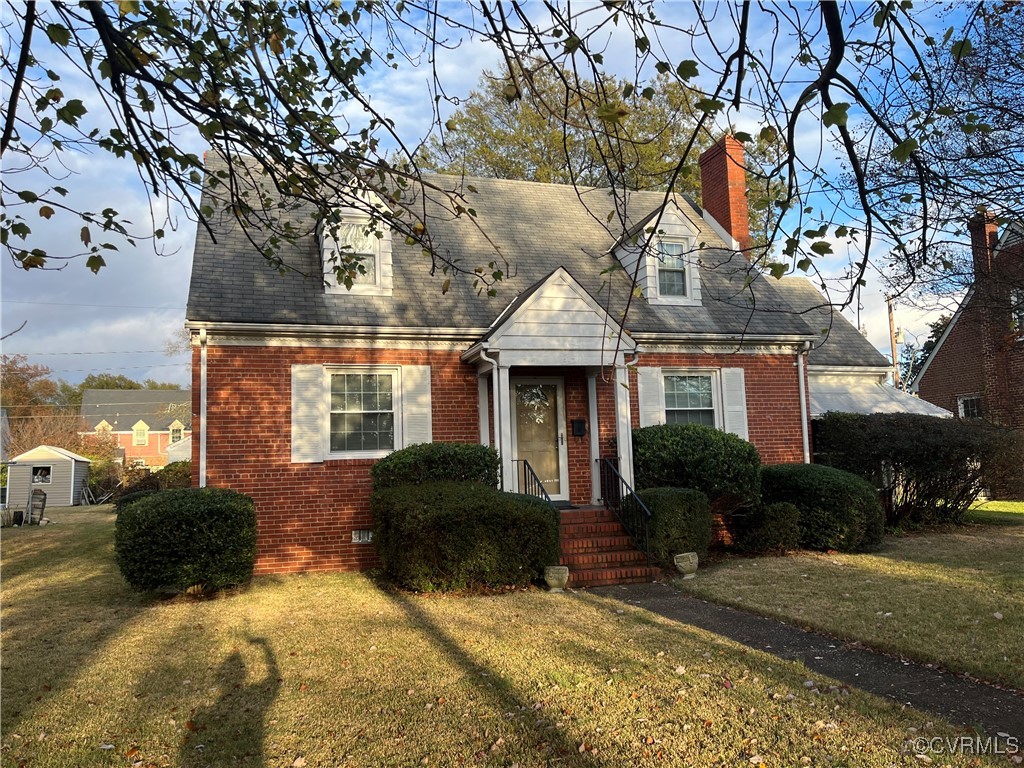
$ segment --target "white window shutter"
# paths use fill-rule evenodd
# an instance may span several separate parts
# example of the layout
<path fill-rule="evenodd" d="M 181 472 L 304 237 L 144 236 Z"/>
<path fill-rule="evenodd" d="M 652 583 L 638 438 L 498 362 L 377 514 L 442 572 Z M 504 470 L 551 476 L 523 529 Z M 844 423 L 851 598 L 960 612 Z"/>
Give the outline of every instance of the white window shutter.
<path fill-rule="evenodd" d="M 639 367 L 637 374 L 639 418 L 641 427 L 656 425 L 665 423 L 664 381 L 661 367 Z"/>
<path fill-rule="evenodd" d="M 724 431 L 735 434 L 744 440 L 748 440 L 747 410 L 746 406 L 744 368 L 722 368 L 721 373 L 724 407 Z"/>
<path fill-rule="evenodd" d="M 325 435 L 328 429 L 328 416 L 324 369 L 319 365 L 292 365 L 291 370 L 291 462 L 296 463 L 313 463 L 322 462 L 324 458 Z"/>
<path fill-rule="evenodd" d="M 432 443 L 432 427 L 430 365 L 423 366 L 402 366 L 402 390 L 401 395 L 403 424 L 402 447 L 420 443 Z"/>

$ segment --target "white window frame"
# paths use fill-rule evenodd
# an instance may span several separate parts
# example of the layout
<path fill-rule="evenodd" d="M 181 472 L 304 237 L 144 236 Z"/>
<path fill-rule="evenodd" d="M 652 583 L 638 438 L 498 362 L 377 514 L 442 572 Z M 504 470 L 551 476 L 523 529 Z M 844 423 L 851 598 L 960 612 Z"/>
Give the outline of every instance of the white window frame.
<path fill-rule="evenodd" d="M 647 256 L 649 281 L 648 280 L 649 303 L 680 306 L 701 306 L 699 278 L 699 262 L 695 248 L 695 238 L 687 236 L 661 234 L 652 239 L 651 248 L 652 253 Z M 685 265 L 684 274 L 685 295 L 662 295 L 660 278 L 663 267 L 662 245 L 680 245 L 683 252 L 679 255 Z"/>
<path fill-rule="evenodd" d="M 714 414 L 714 429 L 724 430 L 725 421 L 724 416 L 724 394 L 722 390 L 721 375 L 721 369 L 713 368 L 688 368 L 684 369 L 668 368 L 663 368 L 661 372 L 662 380 L 661 384 L 662 402 L 662 409 L 664 413 L 664 419 L 663 423 L 668 424 L 668 415 L 669 409 L 666 402 L 667 390 L 667 377 L 672 376 L 696 376 L 711 377 L 712 407 Z M 684 409 L 670 409 L 674 410 L 686 410 Z"/>
<path fill-rule="evenodd" d="M 981 396 L 979 393 L 970 393 L 956 396 L 957 406 L 957 413 L 960 419 L 967 420 L 979 420 L 983 418 L 984 414 Z M 968 401 L 977 401 L 978 416 L 969 416 L 965 414 L 965 403 Z"/>
<path fill-rule="evenodd" d="M 140 427 L 138 428 L 133 428 L 132 432 L 133 436 L 132 445 L 136 447 L 148 446 L 149 429 L 146 427 Z"/>
<path fill-rule="evenodd" d="M 333 225 L 321 221 L 318 226 L 318 235 L 325 292 L 330 295 L 379 296 L 391 296 L 393 287 L 392 242 L 391 232 L 383 218 L 377 220 L 371 228 L 370 218 L 366 213 L 355 208 L 342 208 L 338 210 L 339 227 L 352 227 L 371 230 L 366 236 L 372 244 L 372 252 L 357 253 L 349 251 L 343 252 L 337 243 L 331 231 Z M 362 255 L 373 256 L 373 268 L 360 275 L 350 289 L 338 281 L 330 258 L 337 253 L 339 259 Z"/>
<path fill-rule="evenodd" d="M 1024 340 L 1024 289 L 1011 290 L 1010 297 L 1010 310 L 1011 328 L 1017 334 L 1018 340 Z"/>
<path fill-rule="evenodd" d="M 323 390 L 326 401 L 326 422 L 323 426 L 324 456 L 327 460 L 342 459 L 372 459 L 383 458 L 404 445 L 402 433 L 402 366 L 325 366 Z M 392 376 L 393 447 L 388 449 L 351 451 L 332 451 L 330 439 L 331 433 L 331 377 L 338 374 L 370 374 L 381 375 L 388 374 Z"/>
<path fill-rule="evenodd" d="M 52 465 L 36 465 L 32 467 L 31 485 L 47 485 L 52 483 L 53 467 Z M 39 473 L 44 469 L 48 471 L 44 480 Z"/>

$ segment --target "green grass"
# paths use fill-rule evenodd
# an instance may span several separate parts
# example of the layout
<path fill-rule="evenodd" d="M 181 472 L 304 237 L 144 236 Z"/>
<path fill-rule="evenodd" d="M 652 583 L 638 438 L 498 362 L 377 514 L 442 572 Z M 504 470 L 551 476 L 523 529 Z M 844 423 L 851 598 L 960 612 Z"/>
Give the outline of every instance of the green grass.
<path fill-rule="evenodd" d="M 998 503 L 971 511 L 968 525 L 886 539 L 881 550 L 868 554 L 835 554 L 801 553 L 775 558 L 731 558 L 700 571 L 696 579 L 680 583 L 683 589 L 701 597 L 775 617 L 904 656 L 1024 689 L 1024 532 L 1024 504 Z"/>
<path fill-rule="evenodd" d="M 3 693 L 0 714 L 0 763 L 13 766 L 293 766 L 314 766 L 491 765 L 496 766 L 747 765 L 758 755 L 766 766 L 909 766 L 921 763 L 902 749 L 909 735 L 949 735 L 954 732 L 936 719 L 856 691 L 831 690 L 819 675 L 820 696 L 804 687 L 807 669 L 594 595 L 522 591 L 495 597 L 414 597 L 384 590 L 362 574 L 330 574 L 257 579 L 250 588 L 208 600 L 151 601 L 129 592 L 112 564 L 112 514 L 105 510 L 52 510 L 53 526 L 3 532 Z M 941 761 L 956 766 L 1003 764 L 964 756 Z"/>

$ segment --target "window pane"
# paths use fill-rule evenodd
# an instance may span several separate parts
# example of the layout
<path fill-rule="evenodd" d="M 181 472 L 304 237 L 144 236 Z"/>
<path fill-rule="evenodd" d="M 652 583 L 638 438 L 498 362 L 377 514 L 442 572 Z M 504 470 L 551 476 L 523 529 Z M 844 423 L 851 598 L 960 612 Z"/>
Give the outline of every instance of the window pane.
<path fill-rule="evenodd" d="M 665 389 L 666 422 L 670 424 L 696 423 L 715 427 L 715 418 L 712 377 L 708 375 L 668 375 L 664 377 Z"/>
<path fill-rule="evenodd" d="M 686 296 L 685 275 L 685 270 L 673 270 L 662 267 L 658 269 L 659 281 L 659 294 L 665 296 Z"/>
<path fill-rule="evenodd" d="M 355 374 L 332 374 L 331 382 L 330 448 L 331 452 L 392 450 L 394 446 L 393 385 L 392 374 L 359 373 Z"/>

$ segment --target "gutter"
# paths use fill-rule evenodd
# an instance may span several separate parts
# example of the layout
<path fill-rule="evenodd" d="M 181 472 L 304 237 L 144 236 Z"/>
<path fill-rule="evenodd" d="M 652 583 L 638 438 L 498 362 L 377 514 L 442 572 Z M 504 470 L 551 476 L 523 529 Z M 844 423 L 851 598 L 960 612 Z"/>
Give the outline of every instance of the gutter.
<path fill-rule="evenodd" d="M 300 338 L 321 336 L 330 337 L 343 337 L 347 339 L 475 341 L 487 332 L 489 328 L 433 328 L 398 326 L 394 327 L 335 325 L 304 325 L 281 323 L 261 323 L 186 321 L 185 328 L 191 331 L 213 331 L 223 334 L 235 334 L 245 336 L 284 336 Z"/>
<path fill-rule="evenodd" d="M 201 425 L 199 448 L 199 488 L 206 487 L 207 461 L 207 438 L 208 430 L 207 426 L 208 374 L 207 356 L 208 352 L 208 336 L 206 328 L 199 328 L 199 334 L 200 354 L 201 358 L 200 373 L 200 427 Z"/>
<path fill-rule="evenodd" d="M 797 354 L 797 360 L 800 401 L 803 459 L 804 464 L 811 463 L 809 440 L 808 412 L 807 397 L 808 382 L 805 373 L 805 359 L 811 346 L 811 342 L 805 342 L 804 346 Z"/>

